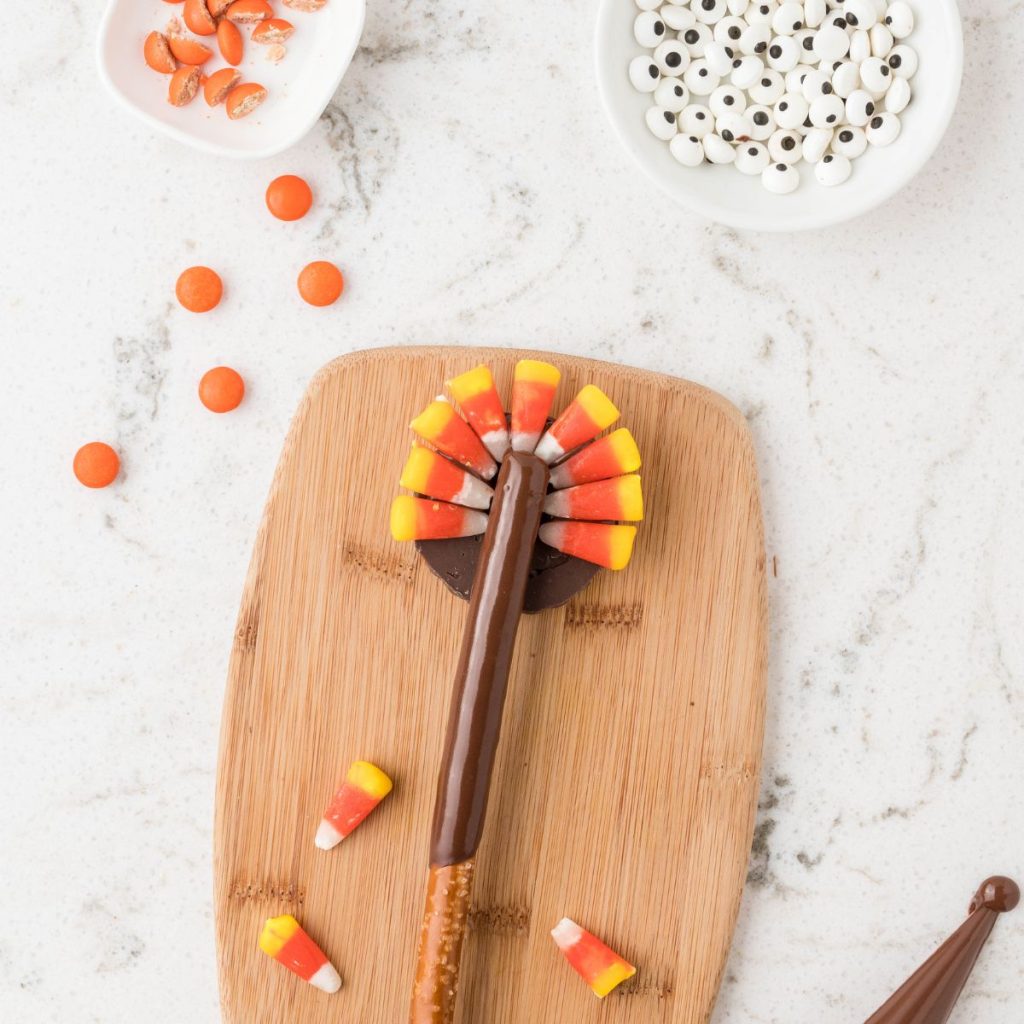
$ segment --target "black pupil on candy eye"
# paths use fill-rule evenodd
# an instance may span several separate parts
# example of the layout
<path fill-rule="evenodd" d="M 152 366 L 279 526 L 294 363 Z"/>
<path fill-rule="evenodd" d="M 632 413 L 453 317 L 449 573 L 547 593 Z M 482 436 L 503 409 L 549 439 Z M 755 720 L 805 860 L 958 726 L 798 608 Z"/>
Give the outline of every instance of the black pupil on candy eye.
<path fill-rule="evenodd" d="M 691 142 L 696 143 L 700 140 L 695 136 L 690 136 L 689 138 Z"/>
<path fill-rule="evenodd" d="M 691 45 L 697 43 L 700 37 L 698 31 L 691 29 L 686 32 L 685 37 L 685 41 Z"/>
<path fill-rule="evenodd" d="M 883 119 L 880 117 L 874 117 L 871 122 L 871 127 L 874 129 L 879 129 L 883 123 Z"/>
<path fill-rule="evenodd" d="M 900 55 L 892 55 L 889 60 L 889 66 L 894 69 L 900 67 L 902 63 L 902 59 Z"/>
<path fill-rule="evenodd" d="M 824 159 L 823 163 L 831 163 L 833 160 L 833 156 L 831 155 L 827 155 Z"/>
<path fill-rule="evenodd" d="M 757 148 L 752 147 L 748 149 L 748 154 L 751 156 L 757 156 L 759 152 Z"/>
<path fill-rule="evenodd" d="M 725 141 L 729 142 L 733 141 L 734 137 L 732 132 L 726 129 L 722 131 L 722 137 Z"/>
<path fill-rule="evenodd" d="M 770 7 L 766 5 L 762 5 L 760 8 L 760 12 L 762 15 L 766 15 L 770 13 Z"/>
<path fill-rule="evenodd" d="M 736 99 L 731 95 L 727 95 L 723 97 L 723 103 L 728 106 L 734 105 Z"/>
<path fill-rule="evenodd" d="M 821 90 L 823 94 L 828 95 L 833 92 L 833 88 L 831 84 L 827 82 L 822 85 Z"/>
<path fill-rule="evenodd" d="M 808 51 L 811 51 L 813 48 L 813 36 L 809 36 L 803 40 L 803 48 Z"/>
<path fill-rule="evenodd" d="M 854 26 L 858 26 L 858 20 L 854 14 L 848 14 L 845 18 L 847 24 Z"/>
<path fill-rule="evenodd" d="M 703 120 L 705 119 L 705 115 L 702 111 L 698 111 L 696 114 L 696 118 L 699 120 Z"/>
<path fill-rule="evenodd" d="M 784 111 L 788 109 L 788 104 L 787 102 L 783 102 L 779 104 L 779 107 L 780 111 Z"/>
<path fill-rule="evenodd" d="M 705 11 L 714 11 L 716 4 L 716 0 L 702 0 L 702 6 Z"/>
<path fill-rule="evenodd" d="M 674 123 L 675 119 L 675 115 L 672 112 L 666 111 L 664 113 L 665 120 L 669 123 Z"/>
<path fill-rule="evenodd" d="M 787 165 L 781 163 L 777 165 L 777 170 L 783 172 L 787 171 Z"/>
<path fill-rule="evenodd" d="M 755 124 L 762 126 L 768 123 L 768 116 L 764 111 L 755 112 L 753 119 Z"/>
<path fill-rule="evenodd" d="M 681 62 L 681 56 L 675 52 L 670 52 L 666 57 L 666 64 L 670 67 L 677 67 Z"/>
<path fill-rule="evenodd" d="M 766 88 L 771 87 L 771 80 L 765 78 L 761 80 L 761 85 Z"/>
<path fill-rule="evenodd" d="M 853 137 L 852 132 L 846 131 L 841 132 L 839 137 L 841 142 L 847 143 L 851 141 Z"/>
<path fill-rule="evenodd" d="M 676 96 L 682 96 L 683 92 L 682 87 L 677 84 L 674 88 L 674 92 Z"/>
<path fill-rule="evenodd" d="M 726 46 L 727 47 L 723 47 L 724 51 L 729 58 L 731 58 L 734 56 L 734 52 L 731 48 Z"/>
<path fill-rule="evenodd" d="M 843 18 L 838 18 L 834 23 L 835 27 L 843 29 L 847 28 L 847 21 Z"/>
<path fill-rule="evenodd" d="M 835 122 L 836 118 L 836 115 L 830 115 L 826 118 L 827 122 L 827 123 L 831 124 Z"/>
<path fill-rule="evenodd" d="M 651 64 L 648 69 L 650 77 L 655 78 L 659 77 L 660 72 L 655 64 Z"/>
<path fill-rule="evenodd" d="M 869 115 L 873 114 L 875 110 L 874 102 L 869 102 L 866 106 L 866 113 Z"/>
<path fill-rule="evenodd" d="M 733 68 L 737 68 L 741 66 L 742 62 L 741 59 L 738 58 L 733 61 Z"/>
<path fill-rule="evenodd" d="M 784 150 L 789 151 L 793 150 L 795 147 L 795 140 L 791 137 L 788 136 L 782 139 L 781 145 Z"/>
<path fill-rule="evenodd" d="M 708 73 L 707 69 L 702 68 L 699 72 L 699 77 L 706 77 Z"/>
<path fill-rule="evenodd" d="M 755 45 L 754 49 L 755 53 L 759 54 L 765 52 L 768 44 L 765 42 L 760 42 Z"/>
<path fill-rule="evenodd" d="M 782 50 L 780 46 L 774 44 L 771 48 L 769 52 L 771 57 L 778 59 L 782 54 Z"/>
<path fill-rule="evenodd" d="M 653 26 L 655 34 L 659 36 L 663 34 L 665 30 L 665 26 L 662 22 L 658 21 Z"/>
<path fill-rule="evenodd" d="M 736 40 L 740 38 L 742 33 L 740 28 L 736 26 L 732 26 L 729 30 L 728 34 L 731 39 Z"/>
<path fill-rule="evenodd" d="M 799 31 L 802 27 L 802 23 L 798 21 L 793 23 L 793 32 Z"/>

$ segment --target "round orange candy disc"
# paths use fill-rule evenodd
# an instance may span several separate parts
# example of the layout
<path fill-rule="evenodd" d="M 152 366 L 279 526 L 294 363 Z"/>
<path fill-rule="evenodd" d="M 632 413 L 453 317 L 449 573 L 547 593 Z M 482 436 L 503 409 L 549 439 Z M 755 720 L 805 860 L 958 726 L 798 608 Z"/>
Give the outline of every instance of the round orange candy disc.
<path fill-rule="evenodd" d="M 310 187 L 304 179 L 295 175 L 282 175 L 272 181 L 266 190 L 266 204 L 271 213 L 277 218 L 284 221 L 295 221 L 306 215 L 312 205 L 313 197 Z"/>
<path fill-rule="evenodd" d="M 120 461 L 117 452 L 110 446 L 102 442 L 94 441 L 82 446 L 76 453 L 73 463 L 73 470 L 76 477 L 84 486 L 92 488 L 103 488 L 115 481 L 120 469 Z"/>
<path fill-rule="evenodd" d="M 220 276 L 210 268 L 203 266 L 194 266 L 183 271 L 177 279 L 176 288 L 176 295 L 181 305 L 187 310 L 198 313 L 210 311 L 218 305 L 222 297 L 223 287 Z"/>
<path fill-rule="evenodd" d="M 198 391 L 201 402 L 208 409 L 216 413 L 224 413 L 234 410 L 243 400 L 245 389 L 243 378 L 233 369 L 225 366 L 218 366 L 206 372 L 201 379 Z"/>
<path fill-rule="evenodd" d="M 298 279 L 298 289 L 302 298 L 308 303 L 315 306 L 327 306 L 333 304 L 343 292 L 344 281 L 341 271 L 333 264 L 328 261 L 315 261 L 303 268 Z"/>

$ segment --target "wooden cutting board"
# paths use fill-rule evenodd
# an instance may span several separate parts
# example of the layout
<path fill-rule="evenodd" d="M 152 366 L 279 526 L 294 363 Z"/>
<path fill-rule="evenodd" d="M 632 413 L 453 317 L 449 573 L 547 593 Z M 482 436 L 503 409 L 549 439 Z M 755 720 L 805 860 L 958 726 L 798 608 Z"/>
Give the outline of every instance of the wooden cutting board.
<path fill-rule="evenodd" d="M 407 424 L 452 375 L 487 362 L 507 397 L 514 362 L 525 355 L 554 361 L 563 371 L 557 410 L 585 383 L 595 383 L 613 397 L 641 449 L 647 513 L 631 565 L 622 573 L 605 572 L 566 606 L 522 620 L 462 971 L 459 1024 L 690 1024 L 707 1020 L 719 986 L 741 896 L 754 820 L 762 744 L 766 669 L 766 607 L 763 538 L 755 460 L 744 419 L 724 398 L 687 381 L 596 361 L 521 351 L 440 347 L 384 349 L 353 354 L 331 363 L 314 378 L 294 420 L 274 479 L 244 590 L 227 685 L 216 801 L 215 898 L 223 1013 L 228 1024 L 405 1024 L 424 892 L 431 814 L 449 696 L 467 605 L 445 590 L 409 546 L 390 540 L 387 513 L 411 439 Z M 348 840 L 326 854 L 312 840 L 326 802 L 353 759 L 376 762 L 395 778 L 395 792 Z M 345 987 L 334 997 L 316 991 L 258 952 L 256 941 L 264 918 L 288 911 L 296 916 L 339 968 Z M 601 1003 L 561 959 L 547 933 L 565 915 L 592 930 L 639 967 L 637 975 Z"/>

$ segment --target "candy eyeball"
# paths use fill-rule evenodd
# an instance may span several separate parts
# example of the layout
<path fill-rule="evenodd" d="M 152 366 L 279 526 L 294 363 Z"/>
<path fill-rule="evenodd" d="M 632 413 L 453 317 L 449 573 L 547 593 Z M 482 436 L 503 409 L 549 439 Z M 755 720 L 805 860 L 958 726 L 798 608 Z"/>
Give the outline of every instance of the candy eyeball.
<path fill-rule="evenodd" d="M 835 94 L 846 100 L 860 84 L 859 65 L 851 62 L 842 62 L 832 75 L 832 86 Z"/>
<path fill-rule="evenodd" d="M 843 59 L 849 51 L 850 43 L 850 37 L 844 29 L 835 24 L 830 25 L 826 23 L 819 29 L 814 38 L 813 47 L 813 53 L 818 62 L 831 62 Z"/>
<path fill-rule="evenodd" d="M 774 33 L 780 36 L 790 36 L 804 28 L 804 12 L 802 3 L 788 0 L 780 5 L 772 17 L 771 25 Z"/>
<path fill-rule="evenodd" d="M 894 46 L 888 55 L 886 62 L 895 76 L 904 79 L 912 79 L 918 68 L 918 56 L 915 50 L 905 44 L 899 44 Z"/>
<path fill-rule="evenodd" d="M 673 77 L 681 75 L 692 62 L 688 50 L 676 39 L 662 41 L 654 50 L 653 55 L 654 61 L 663 75 Z"/>
<path fill-rule="evenodd" d="M 651 58 L 645 55 L 636 56 L 630 63 L 628 71 L 630 81 L 634 88 L 640 92 L 645 93 L 655 92 L 661 77 L 658 67 Z"/>
<path fill-rule="evenodd" d="M 843 6 L 843 15 L 849 27 L 866 31 L 870 29 L 879 19 L 874 5 L 873 0 L 846 0 Z"/>
<path fill-rule="evenodd" d="M 729 113 L 741 114 L 746 108 L 747 102 L 745 94 L 733 85 L 721 85 L 710 94 L 708 105 L 715 117 L 720 117 L 724 114 Z"/>
<path fill-rule="evenodd" d="M 875 112 L 876 108 L 874 98 L 871 94 L 862 89 L 857 89 L 846 99 L 846 118 L 849 124 L 860 127 L 865 126 Z"/>
<path fill-rule="evenodd" d="M 748 141 L 737 147 L 735 158 L 735 166 L 741 173 L 752 176 L 761 174 L 772 160 L 765 146 L 758 142 Z"/>
<path fill-rule="evenodd" d="M 865 132 L 860 127 L 846 126 L 835 133 L 832 143 L 832 151 L 851 160 L 863 155 L 868 145 Z"/>
<path fill-rule="evenodd" d="M 774 133 L 777 127 L 772 112 L 768 107 L 761 105 L 753 105 L 747 107 L 744 115 L 750 123 L 750 138 L 756 141 L 765 141 Z"/>
<path fill-rule="evenodd" d="M 702 141 L 705 155 L 712 164 L 726 164 L 734 162 L 736 155 L 734 147 L 723 139 L 720 135 L 713 133 L 706 136 Z"/>
<path fill-rule="evenodd" d="M 887 8 L 884 22 L 896 40 L 904 39 L 912 33 L 914 26 L 914 17 L 913 12 L 909 5 L 901 0 L 897 0 Z"/>
<path fill-rule="evenodd" d="M 870 37 L 868 32 L 864 30 L 860 30 L 853 33 L 850 37 L 850 46 L 848 55 L 850 60 L 858 64 L 871 56 L 871 52 Z"/>
<path fill-rule="evenodd" d="M 754 24 L 747 27 L 742 34 L 739 41 L 739 49 L 742 54 L 749 56 L 763 56 L 766 52 L 772 36 L 770 27 L 766 24 Z"/>
<path fill-rule="evenodd" d="M 742 90 L 748 90 L 762 78 L 765 69 L 763 62 L 756 56 L 747 56 L 734 60 L 731 76 L 733 85 Z"/>
<path fill-rule="evenodd" d="M 659 12 L 668 28 L 680 33 L 696 25 L 696 17 L 688 7 L 677 6 L 672 4 L 666 4 Z"/>
<path fill-rule="evenodd" d="M 817 28 L 822 24 L 827 13 L 827 9 L 825 0 L 805 0 L 804 5 L 804 20 L 807 27 L 812 29 Z"/>
<path fill-rule="evenodd" d="M 873 115 L 865 130 L 867 141 L 871 144 L 877 146 L 887 146 L 896 140 L 901 130 L 901 122 L 895 114 L 888 112 Z"/>
<path fill-rule="evenodd" d="M 766 57 L 767 63 L 771 69 L 785 73 L 796 67 L 800 59 L 800 50 L 794 39 L 788 36 L 776 36 L 769 45 Z"/>
<path fill-rule="evenodd" d="M 638 44 L 644 47 L 653 48 L 665 38 L 666 25 L 659 15 L 653 11 L 643 11 L 636 18 L 634 22 L 634 35 Z"/>
<path fill-rule="evenodd" d="M 884 101 L 885 110 L 895 114 L 901 113 L 909 104 L 912 97 L 912 90 L 908 80 L 901 77 L 896 77 L 885 96 Z"/>
<path fill-rule="evenodd" d="M 792 130 L 779 129 L 770 136 L 767 143 L 768 151 L 772 160 L 792 164 L 798 163 L 802 158 L 802 138 L 798 133 Z"/>
<path fill-rule="evenodd" d="M 815 175 L 819 183 L 827 187 L 837 186 L 845 182 L 850 176 L 852 169 L 850 161 L 846 156 L 839 154 L 828 154 L 815 164 Z"/>
<path fill-rule="evenodd" d="M 712 72 L 720 77 L 724 77 L 730 73 L 735 52 L 730 47 L 718 42 L 712 42 L 707 47 L 704 54 L 704 58 Z"/>
<path fill-rule="evenodd" d="M 689 93 L 684 84 L 675 78 L 664 78 L 654 91 L 654 104 L 677 114 L 689 104 Z"/>
<path fill-rule="evenodd" d="M 801 84 L 801 92 L 805 99 L 810 103 L 821 96 L 833 94 L 834 90 L 830 76 L 821 70 L 812 70 L 805 75 Z"/>
<path fill-rule="evenodd" d="M 749 6 L 751 0 L 727 0 L 727 8 L 730 15 L 737 17 L 743 17 Z"/>
<path fill-rule="evenodd" d="M 799 186 L 800 180 L 799 174 L 795 167 L 781 162 L 771 164 L 763 170 L 761 177 L 762 184 L 769 192 L 779 195 L 785 195 L 791 193 Z"/>
<path fill-rule="evenodd" d="M 809 113 L 809 106 L 803 96 L 797 93 L 787 93 L 775 104 L 774 114 L 777 124 L 783 129 L 795 129 L 801 126 Z"/>
<path fill-rule="evenodd" d="M 751 124 L 743 115 L 735 113 L 724 113 L 716 119 L 716 126 L 715 133 L 721 136 L 724 141 L 731 143 L 737 143 L 747 140 L 751 137 Z"/>
<path fill-rule="evenodd" d="M 803 94 L 803 84 L 812 69 L 805 65 L 798 65 L 798 67 L 787 73 L 785 77 L 785 92 Z"/>
<path fill-rule="evenodd" d="M 714 24 L 726 16 L 727 12 L 726 0 L 692 0 L 691 9 L 699 22 L 706 24 Z"/>
<path fill-rule="evenodd" d="M 676 114 L 659 106 L 652 106 L 646 111 L 645 118 L 649 130 L 660 140 L 667 141 L 674 137 L 677 132 Z"/>
<path fill-rule="evenodd" d="M 893 47 L 894 43 L 894 38 L 888 28 L 882 23 L 877 23 L 871 29 L 869 33 L 869 38 L 871 51 L 871 55 L 882 58 L 885 58 Z"/>
<path fill-rule="evenodd" d="M 820 96 L 811 103 L 808 115 L 812 125 L 816 128 L 835 128 L 845 120 L 845 104 L 843 100 L 834 94 Z"/>
<path fill-rule="evenodd" d="M 770 26 L 774 14 L 778 7 L 776 0 L 753 0 L 746 13 L 746 19 L 749 24 L 765 24 Z"/>
<path fill-rule="evenodd" d="M 715 26 L 713 32 L 714 40 L 734 48 L 738 47 L 743 32 L 748 26 L 740 17 L 728 16 L 719 21 Z"/>
<path fill-rule="evenodd" d="M 705 153 L 701 140 L 695 135 L 676 134 L 669 142 L 669 149 L 672 156 L 681 164 L 688 167 L 697 167 L 705 161 Z"/>
<path fill-rule="evenodd" d="M 684 82 L 692 94 L 699 96 L 708 96 L 720 85 L 720 77 L 709 68 L 707 61 L 702 58 L 698 58 L 692 62 L 684 74 Z"/>
<path fill-rule="evenodd" d="M 713 116 L 708 107 L 700 104 L 690 104 L 680 112 L 677 119 L 680 132 L 686 135 L 692 135 L 700 139 L 713 132 L 715 126 Z"/>
<path fill-rule="evenodd" d="M 860 76 L 863 88 L 877 98 L 884 94 L 891 83 L 893 72 L 887 63 L 880 58 L 870 57 L 860 64 Z"/>
<path fill-rule="evenodd" d="M 751 99 L 759 104 L 772 105 L 786 92 L 785 80 L 781 74 L 771 69 L 766 69 L 757 83 L 750 87 L 748 91 Z"/>
<path fill-rule="evenodd" d="M 801 62 L 806 63 L 810 63 L 815 61 L 814 52 L 814 41 L 817 33 L 816 30 L 805 28 L 794 34 L 793 38 L 797 45 Z"/>
<path fill-rule="evenodd" d="M 848 27 L 842 10 L 842 8 L 830 10 L 823 22 L 821 27 L 828 27 L 832 26 L 837 27 L 845 31 Z"/>
<path fill-rule="evenodd" d="M 833 141 L 834 131 L 830 128 L 821 128 L 815 127 L 808 131 L 802 141 L 802 153 L 803 159 L 810 163 L 817 163 L 825 155 Z"/>
<path fill-rule="evenodd" d="M 701 24 L 695 24 L 680 33 L 679 38 L 683 42 L 692 58 L 702 57 L 707 47 L 712 42 L 712 32 L 708 26 Z"/>

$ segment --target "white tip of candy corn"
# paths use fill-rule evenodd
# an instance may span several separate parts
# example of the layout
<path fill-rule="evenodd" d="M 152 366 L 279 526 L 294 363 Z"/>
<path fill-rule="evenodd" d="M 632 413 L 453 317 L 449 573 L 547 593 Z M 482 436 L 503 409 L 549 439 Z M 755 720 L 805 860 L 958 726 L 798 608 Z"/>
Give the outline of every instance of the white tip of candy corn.
<path fill-rule="evenodd" d="M 555 438 L 548 432 L 539 440 L 534 451 L 536 455 L 549 465 L 557 460 L 564 454 L 564 450 Z"/>
<path fill-rule="evenodd" d="M 481 436 L 481 440 L 485 447 L 495 460 L 499 463 L 510 447 L 509 432 L 501 430 L 493 430 Z"/>
<path fill-rule="evenodd" d="M 458 493 L 450 500 L 454 504 L 475 509 L 489 510 L 494 494 L 493 488 L 471 474 L 466 473 L 464 482 Z"/>
<path fill-rule="evenodd" d="M 569 918 L 563 918 L 551 932 L 552 937 L 560 949 L 564 950 L 572 947 L 579 941 L 583 933 L 582 929 Z"/>
<path fill-rule="evenodd" d="M 541 434 L 534 432 L 529 433 L 521 432 L 516 432 L 511 434 L 511 446 L 514 451 L 530 453 L 534 452 Z"/>
<path fill-rule="evenodd" d="M 332 994 L 338 992 L 342 986 L 342 980 L 338 972 L 330 962 L 325 962 L 309 979 L 309 983 L 315 987 L 327 993 Z"/>
<path fill-rule="evenodd" d="M 326 820 L 322 820 L 317 830 L 315 837 L 315 843 L 316 847 L 322 850 L 330 850 L 340 843 L 344 837 L 337 831 L 330 822 Z"/>

